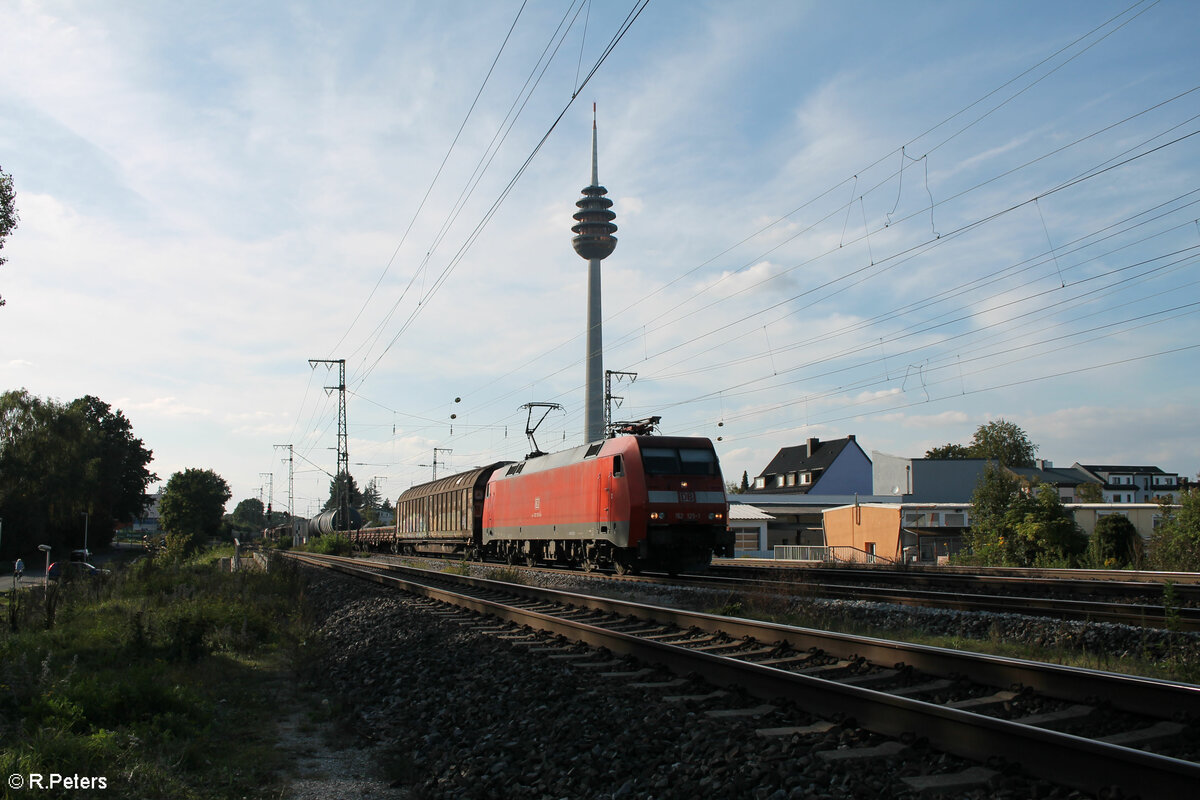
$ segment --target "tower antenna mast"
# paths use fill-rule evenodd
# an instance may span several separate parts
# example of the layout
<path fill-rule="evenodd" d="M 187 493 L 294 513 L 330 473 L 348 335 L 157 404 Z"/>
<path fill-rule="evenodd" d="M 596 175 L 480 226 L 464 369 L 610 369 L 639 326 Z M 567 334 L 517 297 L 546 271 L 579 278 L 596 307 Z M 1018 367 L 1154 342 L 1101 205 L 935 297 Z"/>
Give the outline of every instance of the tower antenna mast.
<path fill-rule="evenodd" d="M 601 261 L 614 251 L 617 241 L 614 235 L 618 227 L 613 223 L 616 215 L 611 209 L 613 202 L 606 197 L 607 189 L 599 184 L 598 173 L 596 107 L 594 102 L 592 139 L 591 184 L 582 190 L 583 197 L 575 203 L 579 210 L 572 215 L 576 223 L 571 230 L 576 234 L 571 242 L 577 254 L 589 262 L 588 283 L 586 375 L 584 421 L 585 443 L 603 439 L 605 434 L 603 387 L 604 376 L 603 361 L 601 284 Z"/>

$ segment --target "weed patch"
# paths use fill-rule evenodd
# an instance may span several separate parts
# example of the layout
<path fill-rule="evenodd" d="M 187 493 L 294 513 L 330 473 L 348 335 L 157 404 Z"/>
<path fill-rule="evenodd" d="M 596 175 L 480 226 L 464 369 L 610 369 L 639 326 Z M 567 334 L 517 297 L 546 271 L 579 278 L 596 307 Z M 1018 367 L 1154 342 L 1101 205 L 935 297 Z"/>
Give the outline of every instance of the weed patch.
<path fill-rule="evenodd" d="M 38 791 L 39 797 L 239 798 L 260 795 L 277 782 L 282 758 L 275 749 L 276 723 L 275 690 L 305 632 L 302 608 L 303 584 L 293 567 L 222 574 L 210 554 L 148 559 L 104 579 L 64 583 L 47 594 L 40 589 L 23 589 L 9 604 L 9 623 L 0 633 L 0 774 L 52 774 L 106 777 L 106 788 Z"/>

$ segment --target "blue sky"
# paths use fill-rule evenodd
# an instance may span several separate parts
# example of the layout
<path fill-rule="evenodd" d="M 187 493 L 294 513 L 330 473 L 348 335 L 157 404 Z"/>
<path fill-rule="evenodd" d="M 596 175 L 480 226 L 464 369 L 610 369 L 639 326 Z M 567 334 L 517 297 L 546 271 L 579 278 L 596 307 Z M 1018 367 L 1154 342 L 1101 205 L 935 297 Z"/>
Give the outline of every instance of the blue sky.
<path fill-rule="evenodd" d="M 586 264 L 571 251 L 570 214 L 589 176 L 591 104 L 598 104 L 600 176 L 616 205 L 619 246 L 604 264 L 606 368 L 639 373 L 616 417 L 662 416 L 663 433 L 716 437 L 727 479 L 758 473 L 780 446 L 854 434 L 865 450 L 920 457 L 930 445 L 967 441 L 977 426 L 999 416 L 1017 422 L 1053 463 L 1140 463 L 1195 476 L 1200 406 L 1200 60 L 1194 44 L 1200 9 L 1194 2 L 956 3 L 650 2 L 580 91 L 634 2 L 450 2 L 442 3 L 70 3 L 0 4 L 0 166 L 14 178 L 21 218 L 0 271 L 0 386 L 64 400 L 93 393 L 127 413 L 163 479 L 185 467 L 211 468 L 229 480 L 236 501 L 258 496 L 273 473 L 275 507 L 286 506 L 288 469 L 275 445 L 294 444 L 296 513 L 309 514 L 327 495 L 336 442 L 335 378 L 307 359 L 346 358 L 351 470 L 361 485 L 375 478 L 388 498 L 429 477 L 436 447 L 443 471 L 525 455 L 524 402 L 560 402 L 537 436 L 545 450 L 581 442 Z"/>

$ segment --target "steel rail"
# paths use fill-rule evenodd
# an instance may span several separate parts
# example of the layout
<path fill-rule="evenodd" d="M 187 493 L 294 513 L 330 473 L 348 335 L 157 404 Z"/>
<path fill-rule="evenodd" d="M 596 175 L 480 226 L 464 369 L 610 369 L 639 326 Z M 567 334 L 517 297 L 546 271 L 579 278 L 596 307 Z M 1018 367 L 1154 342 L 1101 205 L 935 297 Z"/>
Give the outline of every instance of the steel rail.
<path fill-rule="evenodd" d="M 421 570 L 393 565 L 370 565 L 335 557 L 292 556 L 305 561 L 523 625 L 533 627 L 664 666 L 679 674 L 697 673 L 714 684 L 739 686 L 753 695 L 768 699 L 789 698 L 818 715 L 846 714 L 866 728 L 894 737 L 915 731 L 942 750 L 981 762 L 997 755 L 1023 765 L 1029 772 L 1095 792 L 1117 784 L 1153 797 L 1189 796 L 1200 783 L 1200 764 L 858 687 L 660 642 L 419 582 Z M 1097 693 L 1078 686 L 1102 686 L 1154 700 L 1159 709 L 1163 692 L 1175 698 L 1172 711 L 1196 711 L 1200 706 L 1200 687 L 948 650 L 682 611 L 442 573 L 425 574 L 424 578 L 461 584 L 476 589 L 630 615 L 733 636 L 751 636 L 765 642 L 767 632 L 780 633 L 786 641 L 821 641 L 826 652 L 853 654 L 884 663 L 897 654 L 909 665 L 927 656 L 942 664 L 958 664 L 976 680 L 1005 682 L 1017 674 L 1036 677 L 1043 692 L 1075 699 Z"/>
<path fill-rule="evenodd" d="M 821 597 L 862 600 L 914 606 L 998 613 L 1010 613 L 1049 616 L 1143 626 L 1165 627 L 1170 624 L 1178 624 L 1181 630 L 1200 630 L 1200 609 L 1188 607 L 1176 609 L 1177 619 L 1172 621 L 1163 606 L 1065 599 L 947 592 L 916 589 L 900 592 L 889 588 L 826 584 L 805 584 L 806 589 Z"/>
<path fill-rule="evenodd" d="M 1094 588 L 1099 591 L 1119 590 L 1125 584 L 1160 593 L 1166 582 L 1175 584 L 1176 589 L 1183 592 L 1200 592 L 1200 573 L 1138 570 L 1108 570 L 1073 568 L 972 567 L 949 565 L 930 566 L 924 565 L 858 564 L 833 566 L 819 562 L 740 558 L 736 559 L 713 559 L 710 571 L 762 571 L 811 572 L 835 576 L 850 576 L 882 581 L 896 579 L 908 581 L 923 580 L 934 583 L 959 582 L 1009 584 L 1058 584 Z"/>

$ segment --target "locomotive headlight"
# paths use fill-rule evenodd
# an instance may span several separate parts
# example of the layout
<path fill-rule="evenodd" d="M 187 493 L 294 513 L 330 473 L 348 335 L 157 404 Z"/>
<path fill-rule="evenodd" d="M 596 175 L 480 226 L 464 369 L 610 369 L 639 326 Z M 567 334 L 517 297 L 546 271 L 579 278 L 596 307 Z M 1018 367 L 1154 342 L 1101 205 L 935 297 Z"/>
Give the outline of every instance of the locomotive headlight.
<path fill-rule="evenodd" d="M 721 520 L 724 518 L 724 514 L 720 512 L 710 512 L 709 517 L 710 520 Z"/>
<path fill-rule="evenodd" d="M 689 484 L 685 481 L 681 481 L 680 486 L 682 488 L 687 488 Z"/>
<path fill-rule="evenodd" d="M 650 513 L 650 519 L 653 521 L 660 521 L 665 520 L 666 516 L 664 512 L 655 511 Z"/>

